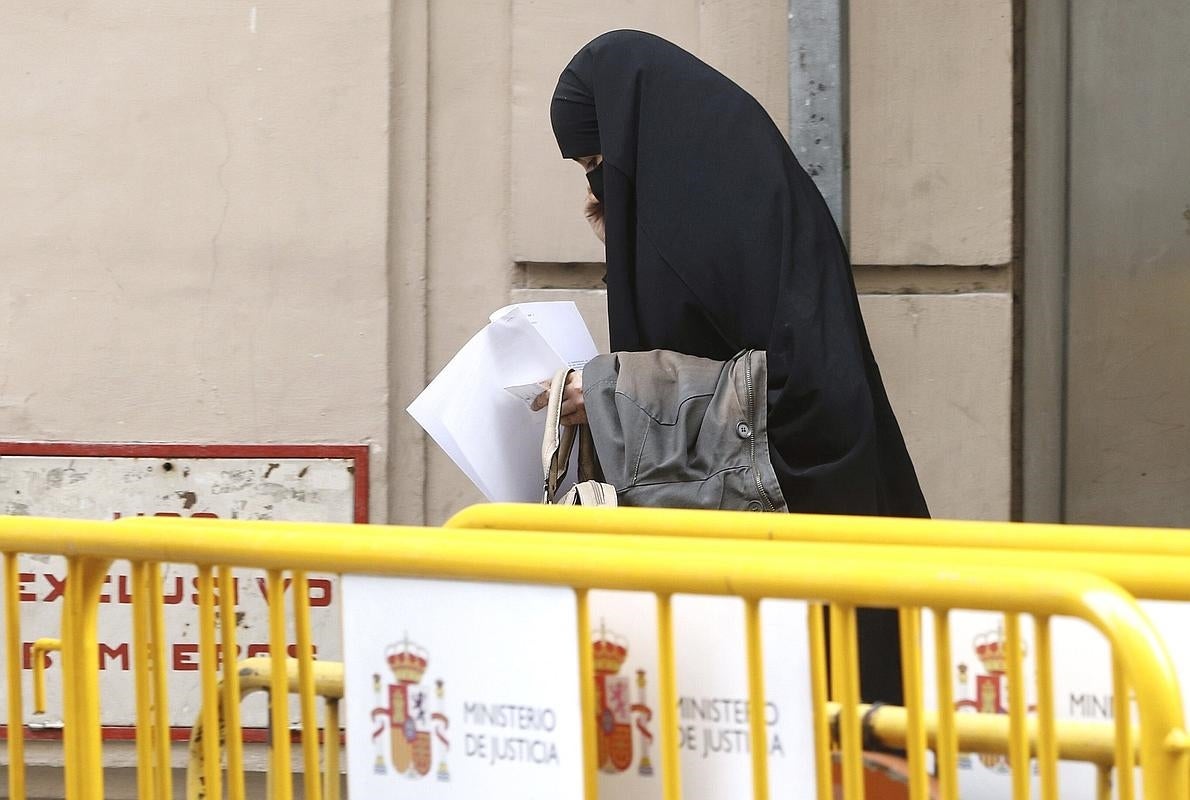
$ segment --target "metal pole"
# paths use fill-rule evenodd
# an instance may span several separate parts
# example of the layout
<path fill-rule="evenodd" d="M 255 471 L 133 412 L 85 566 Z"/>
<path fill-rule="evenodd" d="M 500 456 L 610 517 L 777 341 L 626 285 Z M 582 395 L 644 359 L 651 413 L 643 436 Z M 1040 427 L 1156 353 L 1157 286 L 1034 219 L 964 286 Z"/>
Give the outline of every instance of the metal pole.
<path fill-rule="evenodd" d="M 790 142 L 796 157 L 821 191 L 845 240 L 849 235 L 847 191 L 848 169 L 848 107 L 847 0 L 789 0 L 790 105 Z"/>

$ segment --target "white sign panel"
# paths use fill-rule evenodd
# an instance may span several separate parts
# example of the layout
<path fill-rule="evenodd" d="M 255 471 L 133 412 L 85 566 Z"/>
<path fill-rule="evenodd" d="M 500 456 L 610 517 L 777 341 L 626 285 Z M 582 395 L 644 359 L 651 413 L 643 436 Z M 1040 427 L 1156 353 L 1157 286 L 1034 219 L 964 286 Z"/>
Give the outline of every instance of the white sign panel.
<path fill-rule="evenodd" d="M 352 797 L 400 797 L 412 800 L 447 798 L 484 798 L 488 800 L 549 800 L 582 796 L 582 752 L 575 595 L 570 589 L 493 584 L 343 576 L 348 788 Z"/>
<path fill-rule="evenodd" d="M 352 522 L 358 507 L 353 458 L 233 458 L 192 458 L 0 455 L 0 512 L 10 515 L 104 519 L 141 515 Z M 106 728 L 135 724 L 131 652 L 131 580 L 127 562 L 115 563 L 100 599 L 99 623 L 101 719 Z M 166 634 L 165 659 L 170 671 L 170 725 L 184 727 L 196 721 L 199 699 L 196 569 L 188 566 L 163 565 Z M 31 645 L 37 637 L 58 637 L 66 570 L 63 558 L 28 554 L 19 558 L 19 588 L 26 671 L 32 668 Z M 234 588 L 238 615 L 239 659 L 268 654 L 268 593 L 264 572 L 236 570 Z M 340 647 L 337 579 L 331 575 L 309 575 L 313 641 L 319 658 L 339 660 Z M 31 676 L 24 681 L 26 722 L 35 726 L 57 727 L 61 720 L 61 678 L 56 654 L 50 654 L 47 675 L 47 715 L 32 715 Z M 244 725 L 252 727 L 268 724 L 263 701 L 245 705 Z M 289 582 L 284 586 L 286 608 L 293 608 Z M 6 714 L 5 699 L 0 698 L 0 714 Z"/>
<path fill-rule="evenodd" d="M 1051 622 L 1055 715 L 1059 719 L 1107 723 L 1114 719 L 1111 653 L 1107 640 L 1095 629 L 1081 620 L 1058 618 Z M 951 614 L 952 642 L 951 675 L 957 712 L 1007 713 L 1009 704 L 1004 645 L 1004 617 L 999 613 L 964 611 Z M 995 800 L 1010 795 L 1012 766 L 1005 756 L 963 754 L 960 758 L 960 788 L 964 800 Z M 1155 624 L 1178 667 L 1182 686 L 1190 685 L 1190 639 L 1183 634 L 1190 626 L 1190 604 L 1148 601 L 1140 603 Z M 1096 772 L 1093 766 L 1074 762 L 1063 762 L 1059 774 L 1061 800 L 1082 800 L 1096 793 Z M 1027 677 L 1026 702 L 1032 712 L 1036 707 L 1034 627 L 1030 616 L 1021 617 L 1022 638 L 1025 644 L 1024 673 Z M 926 614 L 923 620 L 923 659 L 926 669 L 927 698 L 931 704 L 936 704 L 932 615 Z M 1037 775 L 1033 775 L 1034 791 L 1039 791 Z"/>
<path fill-rule="evenodd" d="M 684 797 L 701 800 L 751 796 L 751 766 L 743 603 L 739 599 L 696 596 L 675 596 L 673 603 L 678 689 L 677 721 Z M 661 797 L 657 736 L 657 671 L 656 600 L 650 593 L 592 592 L 591 599 L 595 664 L 601 795 L 626 800 L 653 800 Z M 765 714 L 771 783 L 783 797 L 812 796 L 815 784 L 809 683 L 808 640 L 805 603 L 767 600 L 761 605 L 766 691 Z"/>

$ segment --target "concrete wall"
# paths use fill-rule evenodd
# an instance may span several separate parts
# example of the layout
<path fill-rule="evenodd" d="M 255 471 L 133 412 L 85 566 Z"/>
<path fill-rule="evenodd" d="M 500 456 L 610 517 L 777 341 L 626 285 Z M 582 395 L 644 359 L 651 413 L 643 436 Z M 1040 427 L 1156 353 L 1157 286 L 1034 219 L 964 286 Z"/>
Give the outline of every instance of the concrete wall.
<path fill-rule="evenodd" d="M 957 4 L 936 0 L 850 5 L 850 222 L 852 254 L 871 338 L 934 516 L 1007 519 L 1011 510 L 1012 472 L 1013 51 L 1012 3 L 1008 0 L 978 0 Z"/>
<path fill-rule="evenodd" d="M 10 200 L 0 221 L 0 433 L 10 439 L 223 442 L 365 442 L 374 446 L 373 519 L 436 522 L 479 496 L 405 415 L 403 408 L 495 308 L 513 298 L 578 296 L 597 330 L 604 327 L 598 283 L 553 264 L 600 261 L 602 249 L 581 220 L 582 176 L 558 156 L 548 125 L 548 92 L 571 54 L 589 38 L 613 27 L 641 27 L 674 39 L 725 71 L 757 96 L 783 129 L 788 122 L 787 0 L 613 0 L 596 4 L 577 0 L 369 0 L 340 7 L 306 0 L 210 4 L 114 2 L 87 6 L 49 0 L 10 11 L 0 32 L 0 95 L 11 99 L 0 139 L 0 165 Z M 1012 38 L 1010 0 L 853 4 L 851 11 L 851 191 L 853 254 L 873 342 L 935 512 L 952 516 L 1004 517 L 1009 509 L 1012 187 Z"/>
<path fill-rule="evenodd" d="M 892 405 L 896 411 L 932 514 L 940 518 L 1001 519 L 1008 518 L 1011 481 L 1010 444 L 1011 412 L 1011 296 L 1000 292 L 961 292 L 950 294 L 862 294 L 862 308 Z"/>
<path fill-rule="evenodd" d="M 376 0 L 341 6 L 294 0 L 255 3 L 111 2 L 90 5 L 52 0 L 7 7 L 0 35 L 0 96 L 7 98 L 0 154 L 6 201 L 0 225 L 0 436 L 29 440 L 221 442 L 369 442 L 378 468 L 387 459 L 387 210 L 389 5 Z M 371 493 L 377 516 L 386 509 L 385 484 L 378 480 Z"/>
<path fill-rule="evenodd" d="M 971 0 L 959 4 L 942 0 L 851 4 L 850 44 L 851 250 L 855 264 L 1003 265 L 1012 259 L 1012 3 L 1008 0 Z"/>

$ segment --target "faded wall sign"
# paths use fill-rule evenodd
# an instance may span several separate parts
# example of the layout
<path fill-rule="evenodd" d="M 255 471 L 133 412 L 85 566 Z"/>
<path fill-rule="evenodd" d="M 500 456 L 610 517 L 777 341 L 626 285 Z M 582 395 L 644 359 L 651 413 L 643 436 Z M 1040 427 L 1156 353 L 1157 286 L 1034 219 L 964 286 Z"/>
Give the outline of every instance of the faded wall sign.
<path fill-rule="evenodd" d="M 0 514 L 108 520 L 128 516 L 168 516 L 332 522 L 365 522 L 367 511 L 367 446 L 277 446 L 68 445 L 4 443 L 0 445 Z M 99 614 L 101 717 L 107 731 L 134 724 L 134 702 L 131 654 L 131 573 L 127 562 L 116 562 L 107 579 Z M 171 725 L 183 727 L 195 722 L 199 701 L 196 569 L 185 565 L 162 565 Z M 66 569 L 61 557 L 30 553 L 19 557 L 19 585 L 25 670 L 32 670 L 31 645 L 36 638 L 58 636 Z M 263 571 L 235 571 L 238 659 L 268 654 L 268 589 Z M 312 574 L 309 581 L 313 640 L 319 658 L 339 660 L 341 656 L 337 577 Z M 61 679 L 54 653 L 47 674 L 47 714 L 32 714 L 30 673 L 23 684 L 27 725 L 52 729 L 61 725 Z M 249 703 L 244 708 L 246 727 L 267 725 L 264 703 Z M 286 607 L 291 608 L 290 585 L 285 583 Z M 6 714 L 5 698 L 0 698 L 0 714 Z"/>

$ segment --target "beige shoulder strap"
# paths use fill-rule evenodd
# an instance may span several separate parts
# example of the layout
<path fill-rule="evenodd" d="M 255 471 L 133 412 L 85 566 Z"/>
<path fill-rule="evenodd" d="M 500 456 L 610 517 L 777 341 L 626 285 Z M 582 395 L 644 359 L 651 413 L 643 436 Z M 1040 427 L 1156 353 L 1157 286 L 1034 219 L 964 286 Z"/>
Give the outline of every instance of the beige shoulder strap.
<path fill-rule="evenodd" d="M 562 426 L 561 421 L 562 398 L 568 376 L 574 370 L 564 367 L 556 373 L 550 385 L 545 430 L 542 447 L 543 489 L 544 495 L 543 502 L 551 502 L 566 472 L 576 433 L 575 429 Z"/>
<path fill-rule="evenodd" d="M 602 505 L 617 505 L 615 487 L 598 481 L 602 478 L 593 439 L 588 426 L 562 426 L 561 421 L 562 400 L 567 380 L 573 369 L 565 368 L 557 372 L 551 382 L 542 450 L 543 488 L 543 503 L 551 503 L 565 477 L 576 438 L 578 442 L 578 473 L 576 486 L 570 490 L 560 504 Z"/>

